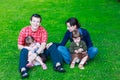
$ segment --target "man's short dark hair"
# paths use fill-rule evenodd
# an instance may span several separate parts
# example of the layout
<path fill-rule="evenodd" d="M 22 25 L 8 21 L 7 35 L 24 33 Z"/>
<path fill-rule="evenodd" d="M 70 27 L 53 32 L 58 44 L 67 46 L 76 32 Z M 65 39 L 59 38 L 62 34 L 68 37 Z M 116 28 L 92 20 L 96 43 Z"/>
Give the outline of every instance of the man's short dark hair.
<path fill-rule="evenodd" d="M 30 19 L 31 21 L 33 17 L 40 18 L 40 23 L 42 21 L 42 17 L 38 14 L 33 14 Z"/>

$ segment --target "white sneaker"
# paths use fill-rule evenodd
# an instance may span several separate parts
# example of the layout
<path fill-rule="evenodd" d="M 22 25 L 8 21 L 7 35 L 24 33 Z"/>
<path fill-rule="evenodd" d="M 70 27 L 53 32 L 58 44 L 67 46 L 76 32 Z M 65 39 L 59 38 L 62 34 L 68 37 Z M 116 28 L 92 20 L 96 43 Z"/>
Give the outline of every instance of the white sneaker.
<path fill-rule="evenodd" d="M 85 69 L 83 65 L 79 64 L 78 68 L 79 66 L 79 69 L 84 70 Z"/>

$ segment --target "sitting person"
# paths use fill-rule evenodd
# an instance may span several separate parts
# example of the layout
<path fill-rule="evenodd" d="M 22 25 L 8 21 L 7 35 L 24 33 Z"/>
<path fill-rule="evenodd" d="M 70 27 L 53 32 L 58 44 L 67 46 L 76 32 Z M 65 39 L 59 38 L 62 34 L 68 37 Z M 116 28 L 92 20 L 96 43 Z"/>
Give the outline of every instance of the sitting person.
<path fill-rule="evenodd" d="M 47 69 L 47 67 L 45 63 L 43 63 L 42 58 L 36 54 L 36 51 L 40 48 L 40 44 L 36 42 L 35 41 L 33 37 L 31 36 L 27 36 L 25 39 L 25 44 L 30 47 L 31 47 L 31 49 L 28 53 L 28 64 L 25 66 L 30 67 L 34 66 L 34 64 L 36 61 L 39 62 L 43 69 L 43 70 Z M 40 52 L 43 53 L 43 52 L 44 51 Z"/>
<path fill-rule="evenodd" d="M 58 49 L 61 53 L 61 54 L 63 57 L 64 61 L 68 64 L 70 64 L 71 60 L 70 54 L 69 50 L 65 47 L 66 43 L 70 40 L 71 43 L 73 40 L 71 35 L 74 30 L 77 29 L 82 36 L 81 40 L 82 40 L 86 43 L 88 56 L 89 56 L 89 59 L 93 59 L 98 53 L 98 48 L 93 45 L 91 38 L 89 33 L 86 29 L 82 28 L 79 22 L 76 18 L 72 17 L 68 19 L 65 23 L 67 27 L 67 29 L 65 33 L 64 37 L 59 46 Z"/>
<path fill-rule="evenodd" d="M 55 48 L 57 48 L 55 44 L 53 44 L 47 49 L 45 49 L 47 40 L 48 38 L 48 34 L 45 28 L 43 27 L 42 27 L 41 23 L 42 19 L 40 15 L 38 14 L 33 14 L 30 19 L 30 25 L 23 28 L 21 30 L 19 34 L 18 41 L 18 48 L 20 51 L 19 65 L 19 69 L 21 76 L 21 78 L 27 78 L 29 77 L 28 70 L 29 72 L 29 67 L 25 66 L 28 64 L 28 53 L 31 49 L 30 47 L 25 45 L 25 38 L 30 35 L 31 36 L 34 38 L 37 43 L 41 44 L 40 48 L 36 51 L 36 55 L 37 53 L 38 55 L 44 51 L 43 55 L 47 56 L 50 55 L 50 57 L 52 60 L 53 65 L 54 63 L 53 67 L 54 65 L 54 70 L 55 70 L 59 72 L 63 72 L 65 71 L 62 66 L 62 63 L 63 59 L 61 55 L 62 54 L 54 53 L 59 51 Z"/>
<path fill-rule="evenodd" d="M 78 67 L 81 69 L 84 69 L 84 65 L 88 58 L 87 49 L 87 47 L 84 41 L 82 40 L 81 39 L 82 36 L 80 34 L 78 30 L 74 30 L 72 33 L 72 35 L 73 43 L 72 41 L 69 49 L 72 57 L 72 59 L 71 63 L 70 68 L 74 68 L 76 61 L 77 63 L 78 61 L 79 65 Z M 81 62 L 79 62 L 79 61 L 80 61 Z"/>

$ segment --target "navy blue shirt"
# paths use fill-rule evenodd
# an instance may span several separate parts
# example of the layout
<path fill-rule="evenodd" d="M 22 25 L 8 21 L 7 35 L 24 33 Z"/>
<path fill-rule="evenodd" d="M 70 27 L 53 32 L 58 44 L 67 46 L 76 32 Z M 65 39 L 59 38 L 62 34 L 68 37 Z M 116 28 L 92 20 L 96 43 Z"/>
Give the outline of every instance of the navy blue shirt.
<path fill-rule="evenodd" d="M 82 36 L 82 40 L 86 43 L 88 49 L 89 48 L 93 46 L 93 45 L 89 34 L 87 30 L 82 28 L 78 28 L 79 31 Z M 61 43 L 60 44 L 60 45 L 65 46 L 69 39 L 72 43 L 73 40 L 71 34 L 73 33 L 71 32 L 68 30 L 67 30 Z"/>

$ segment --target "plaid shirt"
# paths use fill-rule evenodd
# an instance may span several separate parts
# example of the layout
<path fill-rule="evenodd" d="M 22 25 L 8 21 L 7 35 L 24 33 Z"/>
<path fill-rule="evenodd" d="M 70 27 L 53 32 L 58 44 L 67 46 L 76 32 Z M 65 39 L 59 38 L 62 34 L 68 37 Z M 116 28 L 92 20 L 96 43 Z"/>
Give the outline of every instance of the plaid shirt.
<path fill-rule="evenodd" d="M 47 32 L 44 28 L 40 26 L 37 31 L 33 32 L 31 29 L 31 26 L 26 26 L 28 27 L 23 28 L 20 32 L 18 39 L 18 44 L 23 45 L 25 45 L 25 38 L 28 36 L 32 36 L 36 42 L 40 43 L 40 44 L 44 42 L 46 42 L 48 37 Z"/>

